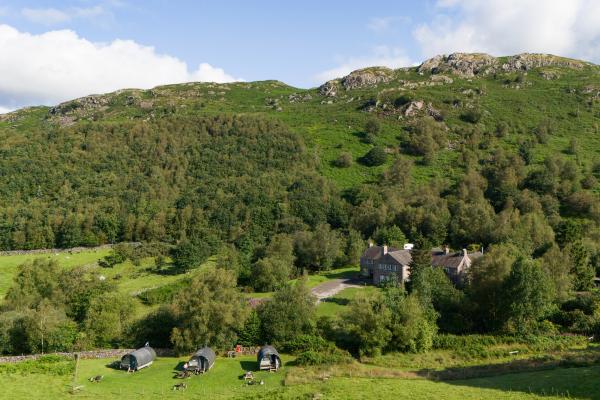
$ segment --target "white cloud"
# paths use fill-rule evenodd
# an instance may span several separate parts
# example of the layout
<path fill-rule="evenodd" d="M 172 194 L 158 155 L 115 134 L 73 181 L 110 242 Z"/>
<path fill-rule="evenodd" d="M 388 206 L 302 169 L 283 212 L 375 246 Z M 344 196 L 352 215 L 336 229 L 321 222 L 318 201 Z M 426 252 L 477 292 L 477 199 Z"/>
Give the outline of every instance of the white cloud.
<path fill-rule="evenodd" d="M 385 17 L 374 17 L 370 18 L 367 24 L 368 29 L 377 33 L 383 33 L 391 30 L 396 25 L 400 23 L 409 23 L 411 18 L 405 17 L 387 16 Z"/>
<path fill-rule="evenodd" d="M 536 0 L 442 0 L 437 3 L 438 13 L 432 21 L 421 25 L 414 30 L 413 34 L 420 46 L 424 57 L 456 51 L 472 52 L 477 51 L 487 52 L 496 55 L 507 55 L 522 52 L 543 52 L 586 59 L 596 62 L 600 61 L 600 2 L 593 0 L 546 0 L 542 3 Z"/>
<path fill-rule="evenodd" d="M 221 69 L 206 63 L 201 63 L 196 70 L 190 70 L 185 62 L 171 56 L 157 53 L 153 47 L 144 46 L 130 40 L 115 40 L 109 43 L 94 43 L 78 36 L 75 32 L 68 30 L 52 31 L 37 35 L 21 32 L 10 26 L 0 24 L 0 53 L 2 57 L 0 64 L 0 106 L 8 107 L 37 104 L 51 104 L 93 93 L 102 93 L 128 87 L 148 88 L 163 84 L 194 81 L 228 82 L 238 80 Z"/>
<path fill-rule="evenodd" d="M 21 10 L 22 15 L 30 21 L 36 23 L 50 26 L 67 22 L 77 19 L 92 19 L 108 13 L 102 6 L 97 5 L 89 8 L 78 8 L 78 7 L 61 10 L 53 8 L 25 8 Z"/>
<path fill-rule="evenodd" d="M 342 77 L 357 69 L 373 66 L 383 66 L 391 68 L 396 68 L 408 66 L 413 64 L 407 56 L 400 49 L 383 46 L 374 48 L 371 55 L 363 57 L 352 57 L 338 60 L 338 66 L 318 73 L 315 77 L 315 83 L 322 83 L 331 79 Z"/>
<path fill-rule="evenodd" d="M 13 109 L 9 108 L 7 108 L 0 106 L 0 114 L 3 114 L 7 113 L 11 111 L 13 111 Z"/>
<path fill-rule="evenodd" d="M 52 8 L 40 9 L 24 8 L 21 12 L 24 17 L 30 21 L 36 23 L 40 23 L 46 25 L 52 25 L 66 22 L 71 20 L 71 16 L 64 11 Z"/>

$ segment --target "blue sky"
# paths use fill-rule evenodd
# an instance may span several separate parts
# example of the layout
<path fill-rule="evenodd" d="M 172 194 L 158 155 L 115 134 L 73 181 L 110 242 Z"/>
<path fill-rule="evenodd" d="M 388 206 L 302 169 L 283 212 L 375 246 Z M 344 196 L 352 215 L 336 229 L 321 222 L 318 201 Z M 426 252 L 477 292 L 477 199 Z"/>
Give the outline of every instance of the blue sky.
<path fill-rule="evenodd" d="M 5 55 L 0 63 L 0 111 L 32 104 L 49 104 L 94 92 L 110 91 L 123 87 L 150 87 L 160 84 L 191 80 L 216 81 L 277 79 L 299 87 L 311 87 L 360 67 L 377 64 L 395 67 L 413 65 L 436 54 L 457 51 L 480 51 L 501 55 L 523 52 L 548 52 L 600 62 L 600 2 L 592 0 L 545 1 L 521 0 L 340 1 L 213 1 L 103 0 L 25 1 L 0 0 L 0 53 Z"/>

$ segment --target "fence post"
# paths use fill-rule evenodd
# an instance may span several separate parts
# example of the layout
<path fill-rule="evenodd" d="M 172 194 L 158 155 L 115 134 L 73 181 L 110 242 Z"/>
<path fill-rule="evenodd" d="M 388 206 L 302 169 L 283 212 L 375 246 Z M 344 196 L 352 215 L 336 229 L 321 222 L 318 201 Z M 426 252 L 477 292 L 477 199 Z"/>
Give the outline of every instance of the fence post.
<path fill-rule="evenodd" d="M 77 385 L 78 370 L 80 357 L 79 359 L 79 353 L 75 353 L 75 361 L 76 361 L 74 374 L 73 377 L 72 388 L 74 389 Z"/>

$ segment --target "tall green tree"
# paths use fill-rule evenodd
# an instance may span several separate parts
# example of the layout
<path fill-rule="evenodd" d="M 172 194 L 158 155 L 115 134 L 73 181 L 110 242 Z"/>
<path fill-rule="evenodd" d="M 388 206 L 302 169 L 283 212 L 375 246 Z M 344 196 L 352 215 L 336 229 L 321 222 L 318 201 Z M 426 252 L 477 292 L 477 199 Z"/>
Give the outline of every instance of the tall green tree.
<path fill-rule="evenodd" d="M 573 288 L 573 278 L 570 272 L 571 264 L 570 255 L 566 252 L 561 250 L 557 245 L 554 245 L 544 253 L 540 260 L 540 265 L 545 274 L 550 280 L 552 287 L 552 298 L 557 302 L 562 303 L 568 299 Z"/>
<path fill-rule="evenodd" d="M 552 298 L 552 291 L 551 284 L 539 265 L 533 260 L 523 257 L 519 257 L 512 267 L 510 273 L 503 284 L 504 290 L 504 301 L 506 316 L 506 326 L 511 330 L 523 332 L 527 332 L 531 324 L 538 321 L 547 314 L 550 309 Z"/>
<path fill-rule="evenodd" d="M 591 289 L 593 285 L 593 279 L 595 276 L 595 270 L 591 264 L 589 251 L 582 241 L 577 241 L 567 245 L 565 249 L 568 252 L 571 264 L 571 272 L 573 276 L 573 281 L 574 289 L 580 291 L 585 291 Z"/>
<path fill-rule="evenodd" d="M 296 264 L 301 268 L 307 268 L 311 270 L 327 270 L 334 266 L 342 257 L 343 243 L 338 232 L 332 230 L 330 226 L 326 224 L 319 224 L 313 232 L 298 232 L 295 237 L 294 246 L 294 251 L 296 258 Z"/>
<path fill-rule="evenodd" d="M 49 300 L 55 304 L 60 304 L 64 296 L 60 283 L 60 267 L 56 261 L 38 258 L 31 262 L 27 262 L 19 266 L 17 274 L 11 287 L 7 293 L 5 301 L 5 306 L 10 309 L 18 309 L 37 308 L 40 303 L 44 300 Z"/>
<path fill-rule="evenodd" d="M 231 271 L 218 268 L 212 268 L 203 271 L 193 278 L 188 289 L 180 293 L 174 301 L 173 306 L 176 325 L 171 335 L 171 340 L 177 352 L 182 353 L 188 352 L 205 345 L 209 345 L 218 348 L 228 348 L 235 344 L 237 337 L 236 333 L 243 325 L 248 313 L 248 307 L 243 297 L 237 288 L 235 274 Z"/>
<path fill-rule="evenodd" d="M 125 341 L 124 334 L 132 321 L 135 309 L 131 297 L 120 293 L 109 293 L 100 294 L 92 300 L 84 323 L 86 332 L 92 339 L 96 346 L 101 347 L 110 347 L 122 345 Z"/>
<path fill-rule="evenodd" d="M 390 313 L 389 330 L 392 334 L 386 347 L 392 350 L 408 352 L 423 352 L 429 350 L 432 346 L 433 342 L 433 338 L 437 330 L 436 322 L 429 319 L 427 310 L 424 309 L 419 299 L 415 294 L 407 296 L 402 287 L 396 286 L 390 286 L 383 289 L 385 304 Z"/>
<path fill-rule="evenodd" d="M 294 284 L 287 284 L 274 293 L 272 300 L 266 302 L 259 307 L 258 314 L 261 322 L 262 336 L 268 343 L 283 344 L 292 341 L 301 335 L 313 332 L 315 325 L 316 299 L 312 294 L 305 279 L 301 279 Z"/>
<path fill-rule="evenodd" d="M 351 346 L 351 350 L 361 355 L 375 355 L 380 353 L 387 345 L 392 337 L 392 333 L 389 328 L 391 320 L 391 313 L 386 304 L 385 299 L 381 293 L 360 293 L 350 304 L 348 312 L 343 315 L 343 321 L 342 325 Z"/>
<path fill-rule="evenodd" d="M 512 266 L 520 255 L 520 251 L 515 247 L 511 245 L 494 245 L 489 247 L 484 256 L 474 262 L 469 269 L 469 277 L 468 292 L 473 308 L 473 313 L 475 321 L 475 326 L 484 331 L 494 331 L 502 328 L 505 314 L 503 301 L 504 297 L 504 282 L 511 272 Z"/>

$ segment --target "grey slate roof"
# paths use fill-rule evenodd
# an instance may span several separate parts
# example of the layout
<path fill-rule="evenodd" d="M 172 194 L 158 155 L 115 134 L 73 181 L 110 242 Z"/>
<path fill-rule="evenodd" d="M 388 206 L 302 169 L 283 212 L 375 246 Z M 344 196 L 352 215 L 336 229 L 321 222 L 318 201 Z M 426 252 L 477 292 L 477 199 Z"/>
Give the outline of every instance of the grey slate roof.
<path fill-rule="evenodd" d="M 401 265 L 408 265 L 412 262 L 411 250 L 399 250 L 395 248 L 388 248 L 388 253 L 384 255 L 382 254 L 383 246 L 371 246 L 363 254 L 363 258 L 378 260 L 383 263 L 389 261 L 397 263 Z M 463 251 L 446 253 L 445 251 L 439 248 L 434 248 L 432 251 L 432 265 L 442 267 L 454 269 L 458 268 L 463 261 L 464 257 Z M 483 255 L 481 252 L 474 252 L 467 255 L 470 260 L 473 261 Z"/>
<path fill-rule="evenodd" d="M 368 247 L 365 251 L 362 256 L 363 258 L 372 259 L 376 259 L 380 258 L 383 252 L 383 247 L 381 246 L 371 246 L 373 247 Z M 388 252 L 398 251 L 398 249 L 392 247 L 388 247 Z"/>
<path fill-rule="evenodd" d="M 409 250 L 397 250 L 395 251 L 389 252 L 388 255 L 402 265 L 409 265 L 412 259 L 412 258 L 411 254 Z"/>
<path fill-rule="evenodd" d="M 439 266 L 449 268 L 454 268 L 452 269 L 458 268 L 463 261 L 465 255 L 461 252 L 451 252 L 447 254 L 443 251 L 437 252 L 432 252 L 432 266 Z"/>

